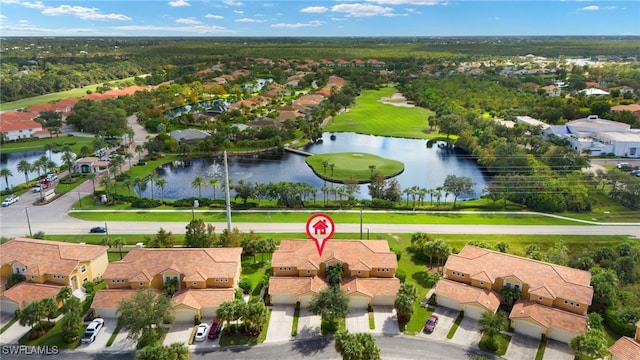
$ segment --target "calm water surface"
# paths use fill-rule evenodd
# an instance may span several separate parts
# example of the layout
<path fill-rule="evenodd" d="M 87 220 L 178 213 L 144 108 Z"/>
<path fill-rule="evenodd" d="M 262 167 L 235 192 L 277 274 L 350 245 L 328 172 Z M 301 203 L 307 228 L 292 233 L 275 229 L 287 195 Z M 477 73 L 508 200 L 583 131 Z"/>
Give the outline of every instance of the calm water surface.
<path fill-rule="evenodd" d="M 439 147 L 437 143 L 428 149 L 425 140 L 394 138 L 348 133 L 335 133 L 335 140 L 331 140 L 331 134 L 325 132 L 321 143 L 308 145 L 305 150 L 314 153 L 324 153 L 357 151 L 370 153 L 403 162 L 405 166 L 404 172 L 396 177 L 403 189 L 416 185 L 422 188 L 430 189 L 442 186 L 447 175 L 465 176 L 471 178 L 476 184 L 474 188 L 476 197 L 480 196 L 489 179 L 478 166 L 475 161 L 463 152 L 453 148 Z M 242 179 L 254 183 L 263 183 L 284 181 L 308 183 L 318 189 L 318 198 L 322 197 L 320 189 L 323 183 L 306 164 L 304 156 L 286 152 L 282 154 L 265 154 L 245 156 L 228 156 L 229 174 L 232 183 Z M 221 157 L 182 161 L 166 164 L 156 170 L 158 175 L 166 179 L 165 199 L 176 199 L 190 197 L 199 197 L 199 189 L 191 187 L 191 182 L 197 174 L 207 181 L 213 177 L 217 178 L 222 186 L 224 179 L 224 163 Z M 360 185 L 359 198 L 369 198 L 367 184 Z M 203 197 L 213 197 L 213 188 L 208 185 L 201 189 Z M 151 197 L 151 188 L 148 187 L 140 195 Z M 219 188 L 215 190 L 217 198 L 222 198 L 224 194 Z M 159 198 L 160 190 L 154 187 L 154 196 Z"/>

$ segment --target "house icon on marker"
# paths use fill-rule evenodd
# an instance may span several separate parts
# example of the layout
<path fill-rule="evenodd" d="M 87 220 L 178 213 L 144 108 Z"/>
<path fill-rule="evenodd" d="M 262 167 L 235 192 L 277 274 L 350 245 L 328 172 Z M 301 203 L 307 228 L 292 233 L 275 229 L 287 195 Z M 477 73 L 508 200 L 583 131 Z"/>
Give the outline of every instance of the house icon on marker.
<path fill-rule="evenodd" d="M 325 219 L 317 221 L 313 226 L 312 226 L 314 230 L 314 234 L 326 235 L 326 231 L 328 227 L 326 219 Z"/>

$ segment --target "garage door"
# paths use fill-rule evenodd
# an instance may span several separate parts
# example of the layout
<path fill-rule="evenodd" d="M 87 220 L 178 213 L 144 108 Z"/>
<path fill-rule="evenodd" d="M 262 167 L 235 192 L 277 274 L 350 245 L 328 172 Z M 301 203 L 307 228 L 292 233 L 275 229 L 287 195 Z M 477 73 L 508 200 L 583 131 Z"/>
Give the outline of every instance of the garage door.
<path fill-rule="evenodd" d="M 212 319 L 217 316 L 217 307 L 207 307 L 201 309 L 202 315 L 203 318 L 208 319 Z"/>
<path fill-rule="evenodd" d="M 522 320 L 514 320 L 514 328 L 515 332 L 532 337 L 540 339 L 544 329 L 540 326 L 536 324 Z"/>
<path fill-rule="evenodd" d="M 349 296 L 349 307 L 352 308 L 367 308 L 369 303 L 369 298 L 364 296 Z"/>
<path fill-rule="evenodd" d="M 301 296 L 300 297 L 300 303 L 301 307 L 306 308 L 309 304 L 313 298 L 313 296 L 311 295 L 303 295 Z"/>
<path fill-rule="evenodd" d="M 441 306 L 445 307 L 458 311 L 460 310 L 460 302 L 454 299 L 442 296 L 437 296 L 437 304 Z"/>
<path fill-rule="evenodd" d="M 550 328 L 547 336 L 548 338 L 563 342 L 568 344 L 572 338 L 578 335 L 567 331 L 555 328 Z"/>
<path fill-rule="evenodd" d="M 176 322 L 180 322 L 189 321 L 193 322 L 196 314 L 196 311 L 193 309 L 176 309 L 174 315 L 175 313 L 175 318 Z"/>
<path fill-rule="evenodd" d="M 18 304 L 12 301 L 8 300 L 3 300 L 0 302 L 1 312 L 6 313 L 15 314 L 15 312 L 18 308 Z"/>
<path fill-rule="evenodd" d="M 395 301 L 395 296 L 374 296 L 372 300 L 373 305 L 380 305 L 393 306 Z"/>
<path fill-rule="evenodd" d="M 97 318 L 98 317 L 109 319 L 116 319 L 118 315 L 117 316 L 117 312 L 118 308 L 96 308 L 95 310 Z"/>
<path fill-rule="evenodd" d="M 296 303 L 295 296 L 294 294 L 272 294 L 271 297 L 271 303 L 275 305 L 286 304 L 294 304 Z"/>
<path fill-rule="evenodd" d="M 465 305 L 464 308 L 464 316 L 472 319 L 479 320 L 482 315 L 485 311 L 488 311 L 484 308 L 479 306 L 469 305 Z"/>

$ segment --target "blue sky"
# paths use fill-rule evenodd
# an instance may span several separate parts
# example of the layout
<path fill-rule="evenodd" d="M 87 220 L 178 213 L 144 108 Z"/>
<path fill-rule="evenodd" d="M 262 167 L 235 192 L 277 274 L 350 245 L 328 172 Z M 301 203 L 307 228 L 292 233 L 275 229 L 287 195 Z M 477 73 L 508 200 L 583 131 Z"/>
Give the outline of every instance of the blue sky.
<path fill-rule="evenodd" d="M 276 36 L 487 36 L 534 35 L 640 35 L 640 1 L 518 1 L 497 1 L 385 0 L 331 1 L 301 0 L 297 1 L 241 0 L 147 0 L 143 1 L 111 0 L 70 0 L 64 1 L 0 0 L 0 36 L 233 36 L 237 37 Z"/>

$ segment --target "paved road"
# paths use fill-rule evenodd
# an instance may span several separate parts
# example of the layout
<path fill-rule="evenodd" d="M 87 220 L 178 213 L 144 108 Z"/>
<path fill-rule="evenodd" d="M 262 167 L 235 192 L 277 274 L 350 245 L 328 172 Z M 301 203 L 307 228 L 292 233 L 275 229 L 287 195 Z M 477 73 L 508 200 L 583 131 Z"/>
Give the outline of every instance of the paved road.
<path fill-rule="evenodd" d="M 80 220 L 68 216 L 68 212 L 79 198 L 92 192 L 92 182 L 88 181 L 72 192 L 67 194 L 47 205 L 32 206 L 39 194 L 27 193 L 20 197 L 20 201 L 6 208 L 0 208 L 0 235 L 7 237 L 23 236 L 29 233 L 27 218 L 27 211 L 32 233 L 43 231 L 47 234 L 86 234 L 91 227 L 106 223 L 110 234 L 147 234 L 156 233 L 160 227 L 177 234 L 185 233 L 186 222 L 123 222 L 109 221 L 109 213 L 105 213 L 104 220 L 99 222 Z M 640 224 L 566 225 L 526 225 L 523 220 L 523 225 L 489 225 L 429 224 L 364 224 L 363 229 L 365 239 L 367 231 L 371 233 L 411 233 L 420 231 L 436 234 L 442 233 L 463 234 L 534 234 L 545 235 L 558 234 L 581 235 L 628 235 L 640 237 Z M 236 227 L 245 232 L 251 231 L 277 233 L 305 233 L 305 223 L 258 223 L 232 222 L 232 226 Z M 342 224 L 338 223 L 335 231 L 339 233 L 360 233 L 360 224 Z M 226 229 L 226 222 L 210 223 L 218 229 Z M 192 210 L 182 210 L 188 213 Z"/>
<path fill-rule="evenodd" d="M 280 360 L 284 359 L 291 360 L 334 360 L 341 359 L 340 355 L 335 351 L 335 346 L 331 337 L 321 337 L 307 340 L 286 342 L 277 344 L 215 348 L 204 351 L 197 350 L 189 355 L 191 359 L 222 359 L 229 360 L 233 359 Z M 501 359 L 475 350 L 467 349 L 448 342 L 431 341 L 408 336 L 377 336 L 376 341 L 381 350 L 382 359 L 407 360 L 417 359 L 426 360 L 460 360 L 467 359 L 475 355 L 483 355 L 489 359 Z M 21 360 L 50 359 L 60 358 L 71 360 L 97 359 L 102 360 L 126 360 L 135 358 L 134 352 L 85 352 L 77 351 L 63 351 L 58 356 L 18 355 L 9 355 L 3 354 L 2 358 Z"/>

